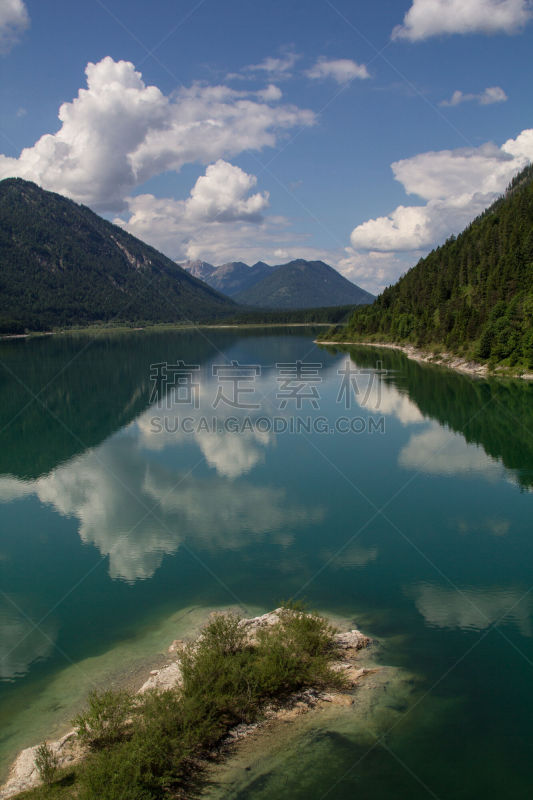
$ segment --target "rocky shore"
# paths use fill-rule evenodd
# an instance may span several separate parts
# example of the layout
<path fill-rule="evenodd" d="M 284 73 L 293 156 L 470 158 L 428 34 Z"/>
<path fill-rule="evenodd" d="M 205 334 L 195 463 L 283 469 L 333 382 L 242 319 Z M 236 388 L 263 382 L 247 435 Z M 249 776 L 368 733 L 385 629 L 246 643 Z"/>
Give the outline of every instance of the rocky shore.
<path fill-rule="evenodd" d="M 292 695 L 281 703 L 273 703 L 267 707 L 261 721 L 250 725 L 239 725 L 232 729 L 223 741 L 214 756 L 225 755 L 240 741 L 259 732 L 267 726 L 277 721 L 288 721 L 312 710 L 330 705 L 349 706 L 356 700 L 353 691 L 366 676 L 377 671 L 359 665 L 360 652 L 370 646 L 371 640 L 359 631 L 354 629 L 334 635 L 334 643 L 339 653 L 339 658 L 333 665 L 333 669 L 344 674 L 347 690 L 321 690 L 310 688 Z M 5 800 L 41 784 L 35 761 L 38 744 L 22 751 L 12 765 L 7 780 L 0 789 L 0 800 Z M 181 673 L 179 661 L 180 652 L 187 643 L 183 640 L 175 640 L 168 648 L 169 662 L 159 669 L 153 671 L 138 690 L 139 695 L 155 688 L 162 690 L 179 686 L 181 682 Z M 82 760 L 86 754 L 79 742 L 75 731 L 71 730 L 58 740 L 48 742 L 49 747 L 56 755 L 61 769 L 70 767 Z M 254 618 L 241 620 L 239 624 L 245 628 L 248 640 L 253 644 L 259 629 L 277 624 L 280 610 L 276 610 Z"/>
<path fill-rule="evenodd" d="M 315 344 L 330 346 L 361 346 L 394 349 L 402 352 L 410 359 L 422 363 L 426 363 L 439 366 L 443 366 L 476 377 L 487 377 L 489 373 L 488 365 L 465 359 L 451 353 L 442 353 L 436 354 L 421 350 L 412 345 L 402 345 L 384 342 L 346 341 L 331 341 L 315 340 Z M 524 373 L 510 376 L 527 380 L 533 380 L 533 373 Z M 505 372 L 499 373 L 497 369 L 492 375 L 504 377 L 509 377 Z"/>

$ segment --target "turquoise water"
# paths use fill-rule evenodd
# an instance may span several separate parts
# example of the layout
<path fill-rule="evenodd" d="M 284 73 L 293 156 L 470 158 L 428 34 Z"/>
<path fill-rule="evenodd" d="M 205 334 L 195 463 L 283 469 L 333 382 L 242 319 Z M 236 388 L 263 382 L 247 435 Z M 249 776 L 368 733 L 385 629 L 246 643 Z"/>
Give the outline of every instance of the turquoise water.
<path fill-rule="evenodd" d="M 297 758 L 289 751 L 291 780 L 285 778 L 287 763 L 275 757 L 260 776 L 252 773 L 231 796 L 242 798 L 354 797 L 524 798 L 531 796 L 533 639 L 531 620 L 533 605 L 533 386 L 517 382 L 484 381 L 412 362 L 391 350 L 351 349 L 350 397 L 342 393 L 348 353 L 314 346 L 314 330 L 272 330 L 136 333 L 94 337 L 76 336 L 0 343 L 0 752 L 3 770 L 14 751 L 59 728 L 89 686 L 170 641 L 179 625 L 213 607 L 239 606 L 244 614 L 269 609 L 288 597 L 305 598 L 314 608 L 350 619 L 383 642 L 379 659 L 411 676 L 412 694 L 397 700 L 393 721 L 384 717 L 365 739 L 349 722 L 305 734 Z M 179 362 L 200 367 L 189 378 L 199 389 L 196 409 L 185 382 L 178 391 L 161 380 L 155 397 L 150 365 Z M 243 364 L 235 402 L 259 405 L 251 410 L 231 406 L 235 384 L 221 365 Z M 281 370 L 299 361 L 316 365 L 293 382 Z M 287 430 L 297 417 L 302 428 L 297 434 Z M 220 388 L 224 395 L 213 409 Z"/>

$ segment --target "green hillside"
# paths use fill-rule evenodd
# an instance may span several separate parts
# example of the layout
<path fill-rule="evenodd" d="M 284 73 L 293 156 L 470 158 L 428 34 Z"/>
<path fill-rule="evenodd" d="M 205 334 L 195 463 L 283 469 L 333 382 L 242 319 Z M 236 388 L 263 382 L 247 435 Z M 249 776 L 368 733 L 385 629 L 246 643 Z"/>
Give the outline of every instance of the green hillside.
<path fill-rule="evenodd" d="M 321 261 L 308 261 L 300 259 L 276 267 L 261 280 L 249 288 L 234 295 L 235 300 L 244 305 L 267 308 L 283 309 L 310 308 L 366 303 L 370 303 L 374 299 L 372 295 L 349 281 L 330 266 Z"/>
<path fill-rule="evenodd" d="M 515 177 L 505 194 L 479 217 L 457 238 L 453 237 L 422 260 L 394 285 L 386 289 L 372 305 L 356 309 L 347 326 L 330 332 L 324 338 L 351 341 L 358 340 L 412 343 L 424 349 L 438 348 L 493 365 L 503 365 L 518 369 L 533 368 L 533 165 Z"/>
<path fill-rule="evenodd" d="M 0 333 L 49 329 L 57 326 L 80 325 L 98 322 L 173 322 L 212 319 L 237 307 L 234 303 L 188 273 L 164 255 L 82 206 L 60 195 L 43 190 L 33 183 L 18 179 L 0 181 Z"/>

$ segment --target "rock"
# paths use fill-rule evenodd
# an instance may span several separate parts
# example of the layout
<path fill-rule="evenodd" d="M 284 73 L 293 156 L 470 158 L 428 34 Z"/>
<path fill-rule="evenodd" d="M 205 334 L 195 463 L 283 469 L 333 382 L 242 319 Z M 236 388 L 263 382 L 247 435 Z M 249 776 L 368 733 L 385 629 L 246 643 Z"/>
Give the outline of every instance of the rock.
<path fill-rule="evenodd" d="M 41 783 L 40 777 L 35 764 L 35 759 L 39 745 L 22 750 L 11 768 L 6 782 L 0 790 L 0 800 L 4 800 L 18 793 L 34 787 Z M 48 742 L 50 749 L 57 755 L 59 768 L 63 768 L 76 763 L 84 757 L 84 751 L 77 739 L 75 731 L 71 730 L 57 741 Z"/>
<path fill-rule="evenodd" d="M 152 671 L 150 677 L 142 686 L 139 691 L 140 695 L 148 690 L 157 689 L 163 690 L 172 688 L 181 684 L 182 680 L 181 670 L 179 662 L 173 662 L 158 670 Z"/>
<path fill-rule="evenodd" d="M 356 652 L 369 646 L 372 640 L 354 628 L 353 630 L 336 634 L 334 638 L 337 647 L 343 651 L 352 651 Z"/>

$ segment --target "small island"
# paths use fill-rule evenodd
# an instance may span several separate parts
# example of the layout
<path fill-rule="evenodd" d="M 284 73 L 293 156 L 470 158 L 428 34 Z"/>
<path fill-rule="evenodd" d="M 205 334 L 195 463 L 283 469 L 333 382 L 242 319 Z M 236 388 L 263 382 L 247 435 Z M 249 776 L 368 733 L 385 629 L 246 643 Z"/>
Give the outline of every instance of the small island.
<path fill-rule="evenodd" d="M 323 616 L 292 606 L 285 606 L 253 619 L 242 619 L 232 613 L 214 614 L 194 642 L 176 641 L 169 647 L 170 663 L 153 673 L 137 692 L 107 690 L 90 694 L 85 710 L 73 720 L 74 729 L 59 740 L 26 749 L 18 756 L 0 793 L 2 800 L 11 797 L 39 800 L 50 798 L 79 798 L 83 800 L 139 800 L 192 797 L 201 793 L 209 766 L 228 756 L 241 740 L 280 719 L 287 720 L 325 704 L 352 705 L 354 687 L 373 670 L 359 666 L 358 652 L 367 648 L 372 641 L 357 630 L 338 632 Z"/>

